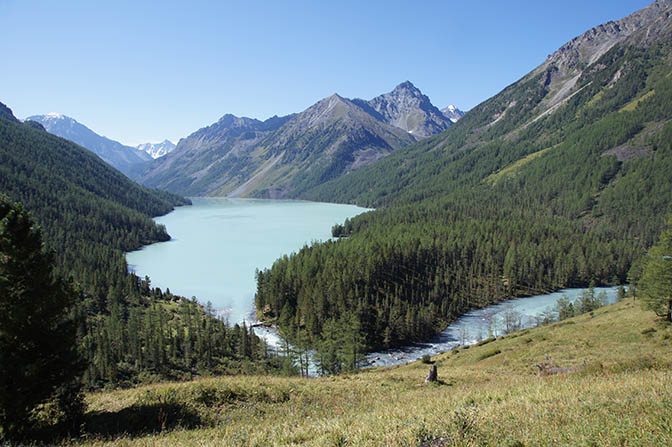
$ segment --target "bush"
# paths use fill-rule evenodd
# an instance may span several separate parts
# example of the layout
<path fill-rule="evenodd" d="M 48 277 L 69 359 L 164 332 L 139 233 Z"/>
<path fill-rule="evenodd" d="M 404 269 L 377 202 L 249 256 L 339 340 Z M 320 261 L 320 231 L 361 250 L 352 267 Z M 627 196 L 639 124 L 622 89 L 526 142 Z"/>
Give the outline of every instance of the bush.
<path fill-rule="evenodd" d="M 497 349 L 490 351 L 486 352 L 479 356 L 479 361 L 496 355 L 502 352 L 500 351 L 502 350 Z"/>

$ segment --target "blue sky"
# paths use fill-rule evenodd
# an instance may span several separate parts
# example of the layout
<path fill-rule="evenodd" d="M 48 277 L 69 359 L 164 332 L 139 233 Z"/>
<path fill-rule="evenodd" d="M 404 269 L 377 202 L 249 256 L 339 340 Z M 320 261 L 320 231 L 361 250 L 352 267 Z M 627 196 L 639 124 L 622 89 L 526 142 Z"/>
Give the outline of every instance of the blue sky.
<path fill-rule="evenodd" d="M 409 79 L 440 108 L 453 104 L 463 109 L 471 108 L 529 72 L 566 41 L 603 22 L 618 19 L 651 3 L 647 0 L 568 0 L 553 2 L 520 0 L 500 1 L 271 1 L 182 1 L 0 0 L 0 61 L 0 101 L 11 107 L 18 118 L 57 111 L 72 117 L 101 134 L 130 145 L 169 138 L 174 141 L 214 122 L 226 112 L 260 119 L 301 111 L 331 93 L 368 99 L 388 91 L 401 82 Z"/>

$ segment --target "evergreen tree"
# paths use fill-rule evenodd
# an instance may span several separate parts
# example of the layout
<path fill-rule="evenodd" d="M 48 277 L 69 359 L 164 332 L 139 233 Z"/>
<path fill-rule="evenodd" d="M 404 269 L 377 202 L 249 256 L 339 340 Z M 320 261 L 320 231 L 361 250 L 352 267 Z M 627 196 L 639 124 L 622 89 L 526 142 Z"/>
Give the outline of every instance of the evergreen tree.
<path fill-rule="evenodd" d="M 641 296 L 644 307 L 655 312 L 659 316 L 663 317 L 668 321 L 672 321 L 672 227 L 668 227 L 662 234 L 659 242 L 650 249 L 643 268 L 641 278 L 638 283 Z"/>
<path fill-rule="evenodd" d="M 52 257 L 44 251 L 40 230 L 34 226 L 30 216 L 19 204 L 13 204 L 4 197 L 0 198 L 0 440 L 18 441 L 30 436 L 30 412 L 39 404 L 53 397 L 70 412 L 79 407 L 78 376 L 83 368 L 76 349 L 76 326 L 69 313 L 77 296 L 72 287 L 54 274 Z"/>

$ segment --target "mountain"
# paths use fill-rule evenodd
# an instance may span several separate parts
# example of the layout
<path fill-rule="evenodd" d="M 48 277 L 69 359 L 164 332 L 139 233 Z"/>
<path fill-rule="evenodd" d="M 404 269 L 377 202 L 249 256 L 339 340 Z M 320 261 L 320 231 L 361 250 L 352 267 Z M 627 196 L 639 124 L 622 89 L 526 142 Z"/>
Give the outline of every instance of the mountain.
<path fill-rule="evenodd" d="M 657 239 L 672 209 L 672 66 L 672 0 L 659 0 L 623 19 L 595 27 L 567 43 L 526 76 L 466 113 L 456 124 L 444 132 L 405 147 L 372 164 L 318 186 L 300 195 L 301 199 L 350 203 L 377 208 L 333 228 L 340 240 L 310 245 L 292 256 L 277 260 L 272 268 L 259 273 L 255 301 L 260 317 L 278 323 L 282 331 L 317 345 L 327 341 L 333 323 L 361 329 L 366 347 L 383 348 L 429 338 L 455 317 L 471 309 L 518 296 L 592 284 L 619 285 L 638 275 L 638 260 Z"/>
<path fill-rule="evenodd" d="M 167 139 L 159 143 L 146 143 L 138 145 L 137 149 L 150 155 L 152 159 L 159 158 L 171 152 L 175 149 L 176 145 Z"/>
<path fill-rule="evenodd" d="M 31 116 L 25 119 L 40 123 L 48 132 L 74 142 L 90 150 L 109 164 L 130 177 L 135 170 L 151 159 L 150 155 L 137 149 L 99 135 L 87 127 L 70 117 L 56 113 Z"/>
<path fill-rule="evenodd" d="M 153 190 L 138 185 L 110 166 L 90 151 L 70 141 L 47 132 L 35 121 L 27 120 L 24 124 L 17 120 L 6 106 L 0 104 L 0 110 L 4 111 L 0 119 L 0 192 L 12 200 L 21 202 L 41 228 L 46 246 L 55 252 L 58 270 L 64 275 L 75 279 L 86 292 L 96 296 L 95 300 L 99 300 L 113 284 L 120 284 L 127 280 L 127 273 L 124 252 L 140 248 L 143 244 L 170 239 L 165 229 L 155 224 L 151 218 L 171 211 L 175 205 L 188 204 L 187 200 L 163 191 Z"/>
<path fill-rule="evenodd" d="M 300 113 L 262 121 L 225 114 L 216 124 L 201 129 L 180 141 L 172 153 L 148 165 L 143 172 L 134 178 L 147 185 L 186 195 L 219 195 L 276 198 L 296 197 L 329 180 L 343 176 L 388 155 L 401 147 L 446 129 L 453 124 L 411 83 L 407 81 L 397 86 L 393 91 L 367 101 L 360 99 L 351 100 L 335 94 L 322 100 Z"/>
<path fill-rule="evenodd" d="M 450 105 L 445 108 L 441 109 L 441 113 L 453 123 L 457 122 L 465 113 L 453 105 Z"/>
<path fill-rule="evenodd" d="M 95 258 L 99 249 L 105 252 L 105 263 L 123 262 L 123 252 L 139 248 L 142 244 L 169 238 L 164 229 L 157 226 L 151 218 L 171 211 L 175 205 L 186 204 L 186 200 L 162 191 L 152 190 L 136 184 L 89 151 L 70 141 L 46 132 L 36 121 L 26 120 L 25 124 L 17 120 L 6 106 L 0 103 L 0 110 L 4 112 L 0 117 L 0 194 L 5 194 L 12 200 L 21 202 L 30 211 L 42 229 L 45 241 L 49 247 L 57 251 L 60 266 L 72 275 L 86 283 L 85 277 L 90 277 L 102 261 Z M 111 247 L 117 251 L 113 254 L 102 247 Z M 116 264 L 108 273 L 117 269 Z M 125 263 L 121 270 L 125 272 Z"/>
<path fill-rule="evenodd" d="M 85 148 L 47 132 L 35 121 L 19 122 L 4 105 L 0 104 L 0 196 L 7 196 L 11 202 L 20 202 L 40 231 L 58 277 L 70 280 L 78 295 L 72 313 L 77 322 L 77 348 L 87 368 L 80 379 L 88 390 L 109 384 L 132 386 L 147 377 L 171 379 L 191 377 L 192 371 L 233 374 L 243 370 L 258 373 L 274 369 L 277 362 L 267 357 L 261 340 L 249 329 L 231 328 L 196 302 L 152 286 L 149 277 L 141 279 L 129 272 L 124 252 L 137 250 L 143 245 L 170 239 L 165 227 L 154 222 L 152 218 L 170 212 L 175 206 L 189 204 L 188 200 L 163 191 L 149 189 L 135 183 Z M 4 279 L 2 288 L 35 289 L 35 284 L 8 284 Z M 54 445 L 55 433 L 40 430 L 40 439 Z M 12 320 L 19 325 L 29 316 L 17 313 Z M 175 339 L 189 327 L 197 327 L 191 335 Z M 250 346 L 249 353 L 240 353 L 235 346 Z M 4 251 L 0 256 L 0 268 L 6 258 Z M 199 340 L 210 339 L 206 346 Z"/>
<path fill-rule="evenodd" d="M 418 194 L 438 196 L 452 189 L 441 179 L 450 178 L 459 182 L 483 180 L 473 174 L 475 169 L 497 171 L 534 152 L 552 148 L 570 137 L 583 127 L 627 106 L 634 109 L 642 99 L 652 99 L 652 95 L 665 93 L 652 88 L 653 83 L 661 81 L 658 71 L 666 70 L 658 53 L 672 34 L 670 30 L 670 0 L 659 0 L 623 19 L 595 27 L 570 41 L 548 57 L 540 66 L 496 95 L 470 110 L 449 130 L 403 149 L 371 166 L 350 175 L 348 179 L 335 180 L 307 194 L 303 198 L 364 203 L 372 206 L 413 201 Z M 485 156 L 497 152 L 497 161 L 486 167 L 482 160 Z M 655 62 L 657 68 L 650 67 Z"/>
<path fill-rule="evenodd" d="M 205 195 L 212 194 L 230 182 L 235 186 L 237 171 L 245 166 L 249 158 L 248 154 L 267 136 L 292 117 L 272 117 L 264 122 L 258 120 L 226 114 L 215 123 L 199 130 L 179 141 L 175 150 L 169 154 L 153 161 L 141 176 L 136 177 L 140 182 L 170 191 L 180 191 L 188 195 Z"/>
<path fill-rule="evenodd" d="M 367 105 L 374 111 L 373 115 L 391 125 L 407 131 L 417 139 L 421 139 L 442 132 L 451 126 L 453 122 L 431 103 L 428 97 L 424 94 L 409 81 L 400 84 L 390 92 L 376 97 L 369 101 L 355 100 L 359 105 Z"/>
<path fill-rule="evenodd" d="M 407 131 L 387 123 L 368 107 L 335 94 L 322 100 L 300 113 L 283 117 L 273 117 L 265 121 L 225 115 L 217 123 L 199 130 L 181 141 L 172 153 L 153 162 L 137 179 L 147 185 L 187 195 L 223 195 L 280 198 L 294 196 L 326 181 L 357 169 L 415 141 L 415 137 Z"/>

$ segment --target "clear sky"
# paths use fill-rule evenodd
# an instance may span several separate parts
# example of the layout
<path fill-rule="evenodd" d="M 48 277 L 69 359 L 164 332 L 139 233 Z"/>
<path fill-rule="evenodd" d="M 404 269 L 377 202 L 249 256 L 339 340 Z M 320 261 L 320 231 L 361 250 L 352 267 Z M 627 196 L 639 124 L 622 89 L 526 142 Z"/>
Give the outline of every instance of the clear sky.
<path fill-rule="evenodd" d="M 167 138 L 175 141 L 229 113 L 261 119 L 301 111 L 330 94 L 368 99 L 393 89 L 398 84 L 409 79 L 441 109 L 451 103 L 462 109 L 470 109 L 529 72 L 565 42 L 598 24 L 619 19 L 649 4 L 650 0 L 569 0 L 549 2 L 537 0 L 435 0 L 242 1 L 44 0 L 0 0 L 0 101 L 11 107 L 18 118 L 58 111 L 72 117 L 103 135 L 130 145 Z"/>

